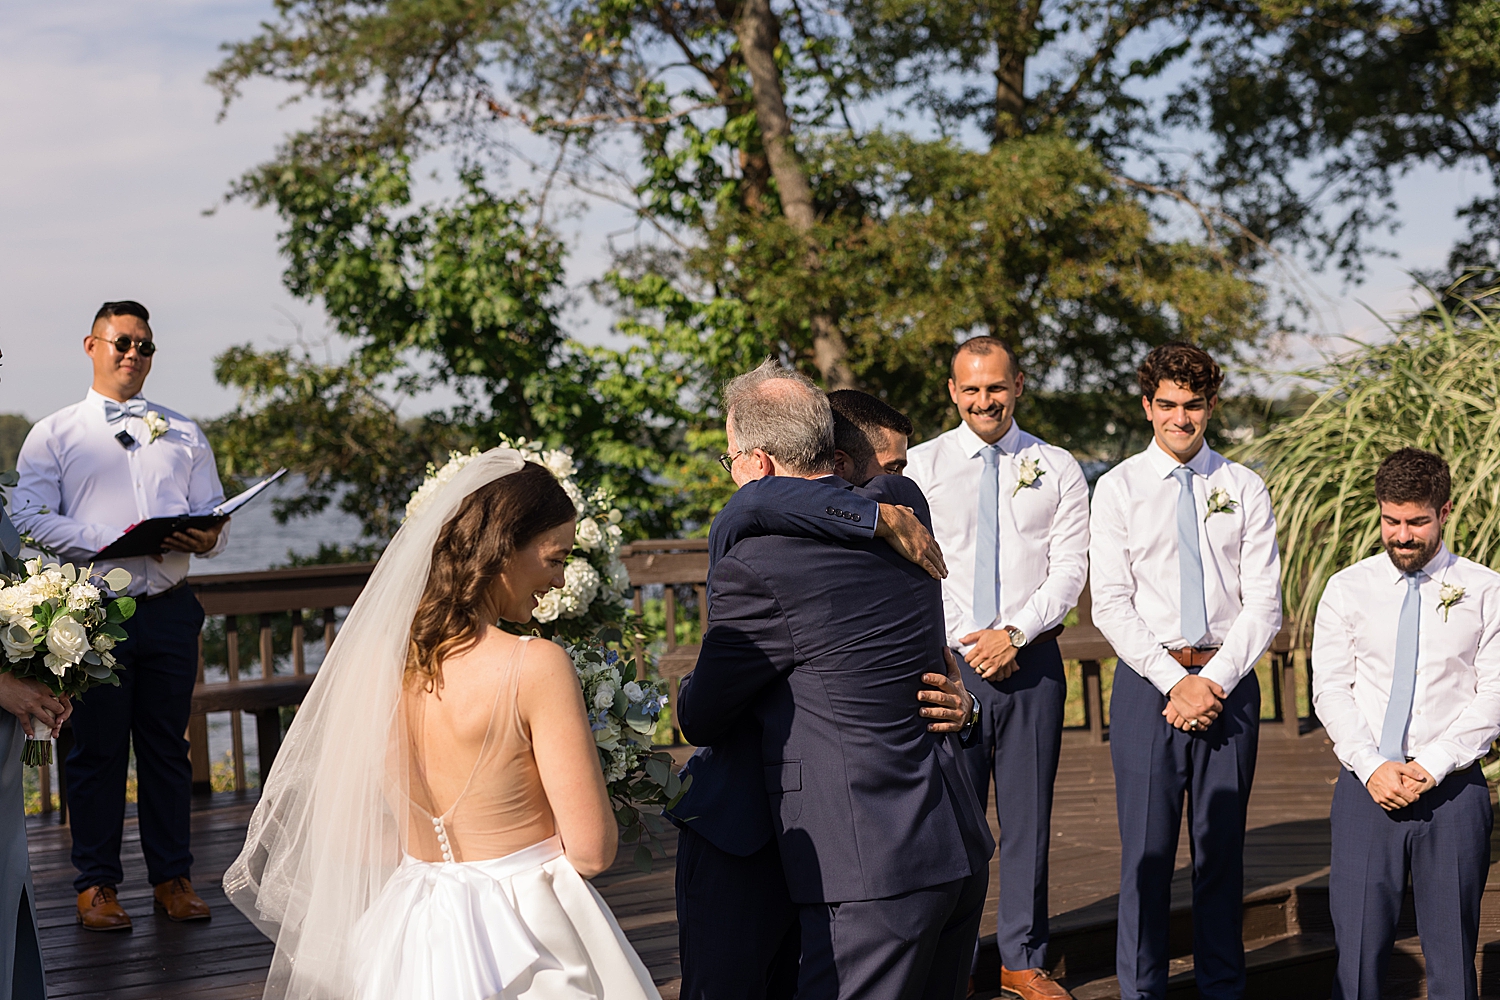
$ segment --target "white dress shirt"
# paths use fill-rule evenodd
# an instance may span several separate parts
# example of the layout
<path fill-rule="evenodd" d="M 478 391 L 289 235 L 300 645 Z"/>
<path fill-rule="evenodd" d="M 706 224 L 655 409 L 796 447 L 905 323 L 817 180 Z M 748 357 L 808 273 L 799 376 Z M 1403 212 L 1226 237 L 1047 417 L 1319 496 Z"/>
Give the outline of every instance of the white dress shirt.
<path fill-rule="evenodd" d="M 1095 485 L 1091 519 L 1090 571 L 1093 621 L 1121 659 L 1166 695 L 1188 672 L 1165 651 L 1183 646 L 1176 508 L 1181 487 L 1173 473 L 1181 464 L 1155 442 L 1103 475 Z M 1205 444 L 1188 464 L 1197 510 L 1208 632 L 1198 645 L 1220 647 L 1200 675 L 1231 691 L 1269 647 L 1281 624 L 1279 557 L 1271 499 L 1261 479 L 1254 472 L 1215 453 Z M 1217 488 L 1234 504 L 1231 511 L 1208 514 L 1208 495 Z"/>
<path fill-rule="evenodd" d="M 911 449 L 905 474 L 916 482 L 929 500 L 936 539 L 941 546 L 950 575 L 942 583 L 949 646 L 960 648 L 959 638 L 980 629 L 1015 626 L 1032 639 L 1058 624 L 1077 603 L 1087 576 L 1089 536 L 1088 487 L 1080 466 L 1070 453 L 1023 431 L 1014 423 L 999 441 L 997 543 L 1000 596 L 995 620 L 975 621 L 973 605 L 979 486 L 986 443 L 965 424 Z M 1044 472 L 1032 485 L 1016 489 L 1023 460 L 1035 460 Z"/>
<path fill-rule="evenodd" d="M 147 404 L 168 421 L 169 429 L 153 442 L 144 420 L 133 416 L 110 425 L 105 419 L 105 397 L 91 389 L 84 400 L 39 420 L 29 432 L 17 458 L 19 481 L 11 499 L 12 516 L 18 527 L 66 561 L 89 564 L 94 554 L 118 538 L 127 527 L 152 517 L 206 513 L 225 500 L 209 442 L 193 420 L 157 404 Z M 128 593 L 138 596 L 161 593 L 180 582 L 188 574 L 189 554 L 167 551 L 160 563 L 147 556 L 95 563 L 98 573 L 119 565 L 133 575 Z M 213 556 L 225 548 L 228 538 L 227 527 L 206 556 Z M 137 441 L 127 449 L 114 436 L 123 429 Z"/>
<path fill-rule="evenodd" d="M 1420 618 L 1416 680 L 1404 751 L 1439 781 L 1483 756 L 1500 731 L 1500 574 L 1442 548 L 1419 573 Z M 1328 582 L 1318 606 L 1311 654 L 1314 708 L 1332 740 L 1339 761 L 1364 783 L 1386 759 L 1378 752 L 1392 681 L 1398 619 L 1408 589 L 1400 571 L 1383 551 L 1337 573 Z M 1444 584 L 1464 589 L 1463 595 L 1444 612 L 1440 607 L 1440 592 Z"/>

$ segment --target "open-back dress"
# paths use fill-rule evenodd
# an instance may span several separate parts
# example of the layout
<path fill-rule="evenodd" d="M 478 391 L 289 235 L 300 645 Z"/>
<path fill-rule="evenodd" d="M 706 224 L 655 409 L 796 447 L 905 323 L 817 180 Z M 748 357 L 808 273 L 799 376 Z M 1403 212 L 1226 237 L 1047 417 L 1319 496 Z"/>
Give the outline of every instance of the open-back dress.
<path fill-rule="evenodd" d="M 356 950 L 359 1000 L 479 1000 L 496 997 L 536 1000 L 661 1000 L 649 974 L 596 890 L 575 871 L 565 856 L 516 699 L 528 639 L 517 640 L 495 686 L 486 736 L 477 757 L 455 749 L 442 726 L 427 719 L 431 694 L 407 686 L 398 712 L 404 718 L 405 788 L 391 794 L 402 824 L 403 862 L 359 923 Z"/>

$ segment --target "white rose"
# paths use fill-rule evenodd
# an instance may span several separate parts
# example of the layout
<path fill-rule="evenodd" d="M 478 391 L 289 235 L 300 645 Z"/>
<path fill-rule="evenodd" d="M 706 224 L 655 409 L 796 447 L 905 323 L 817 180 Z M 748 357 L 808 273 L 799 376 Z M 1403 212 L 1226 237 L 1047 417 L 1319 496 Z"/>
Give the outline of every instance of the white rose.
<path fill-rule="evenodd" d="M 113 649 L 117 643 L 114 637 L 102 632 L 95 636 L 93 643 L 94 650 L 102 653 Z"/>
<path fill-rule="evenodd" d="M 47 668 L 51 670 L 56 676 L 61 677 L 65 674 L 71 664 L 68 660 L 50 653 L 44 654 L 44 663 Z"/>
<path fill-rule="evenodd" d="M 640 686 L 636 682 L 632 681 L 627 683 L 623 686 L 623 690 L 630 702 L 635 703 L 642 701 L 644 697 L 644 693 Z"/>
<path fill-rule="evenodd" d="M 28 630 L 26 638 L 22 640 L 18 639 L 15 633 L 18 628 L 25 630 L 26 626 L 18 624 L 0 629 L 0 643 L 8 659 L 13 662 L 19 661 L 31 656 L 35 649 L 35 639 Z"/>
<path fill-rule="evenodd" d="M 542 462 L 558 480 L 567 480 L 575 474 L 576 468 L 572 458 L 568 452 L 561 450 L 555 450 L 544 453 Z"/>
<path fill-rule="evenodd" d="M 535 620 L 546 623 L 556 620 L 562 612 L 562 593 L 557 590 L 552 590 L 541 597 L 533 614 Z"/>
<path fill-rule="evenodd" d="M 98 589 L 87 583 L 77 583 L 68 590 L 67 597 L 67 607 L 74 611 L 84 611 L 90 609 L 98 603 L 101 595 Z"/>
<path fill-rule="evenodd" d="M 605 536 L 597 521 L 592 518 L 583 518 L 578 523 L 576 534 L 576 542 L 579 547 L 587 551 L 592 551 L 598 548 L 603 544 Z"/>
<path fill-rule="evenodd" d="M 596 692 L 594 698 L 594 705 L 597 709 L 604 710 L 608 709 L 614 702 L 616 691 L 613 685 L 606 682 L 601 685 Z"/>
<path fill-rule="evenodd" d="M 77 664 L 90 647 L 87 631 L 84 625 L 69 617 L 63 616 L 55 619 L 46 636 L 46 644 L 51 653 L 69 663 Z M 54 672 L 60 672 L 53 666 Z"/>

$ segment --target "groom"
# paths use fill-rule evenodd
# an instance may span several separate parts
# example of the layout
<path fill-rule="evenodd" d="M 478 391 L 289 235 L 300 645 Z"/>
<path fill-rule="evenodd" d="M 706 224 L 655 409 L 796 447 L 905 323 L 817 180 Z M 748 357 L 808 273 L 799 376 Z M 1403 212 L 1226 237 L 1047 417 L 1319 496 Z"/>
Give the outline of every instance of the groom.
<path fill-rule="evenodd" d="M 720 559 L 712 571 L 710 625 L 696 671 L 684 683 L 677 707 L 684 734 L 710 751 L 695 760 L 693 793 L 676 808 L 688 828 L 687 849 L 707 838 L 696 858 L 679 856 L 679 895 L 704 860 L 764 867 L 778 856 L 801 935 L 801 963 L 795 990 L 805 1000 L 851 994 L 952 999 L 959 993 L 977 929 L 993 844 L 952 747 L 911 710 L 928 667 L 943 660 L 941 597 L 938 584 L 884 545 L 871 541 L 838 544 L 807 538 L 765 537 L 741 539 Z M 806 379 L 771 362 L 725 386 L 731 472 L 741 485 L 770 475 L 812 479 L 830 476 L 833 456 L 832 420 L 827 401 Z M 776 941 L 763 923 L 779 917 L 773 871 L 767 870 L 755 913 L 742 914 L 747 934 L 724 947 L 735 951 Z M 748 976 L 735 995 L 786 995 L 790 986 Z M 846 492 L 826 512 L 849 519 L 854 497 Z M 919 490 L 902 500 L 926 513 Z M 741 494 L 724 510 L 731 518 Z"/>

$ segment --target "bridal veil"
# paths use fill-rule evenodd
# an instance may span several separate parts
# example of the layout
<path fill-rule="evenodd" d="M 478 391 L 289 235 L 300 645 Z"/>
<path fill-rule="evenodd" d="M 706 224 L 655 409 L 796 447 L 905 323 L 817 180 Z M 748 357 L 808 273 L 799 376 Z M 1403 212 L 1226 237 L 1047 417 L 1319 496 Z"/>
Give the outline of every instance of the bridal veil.
<path fill-rule="evenodd" d="M 428 579 L 432 555 L 439 533 L 470 493 L 523 467 L 523 459 L 515 449 L 495 448 L 469 462 L 402 525 L 380 559 L 320 669 L 292 725 L 249 824 L 244 848 L 223 879 L 226 896 L 277 944 L 264 996 L 300 1000 L 331 1000 L 355 993 L 350 954 L 357 924 L 402 862 L 400 821 L 390 802 L 406 793 L 405 738 L 399 707 L 411 624 Z"/>

